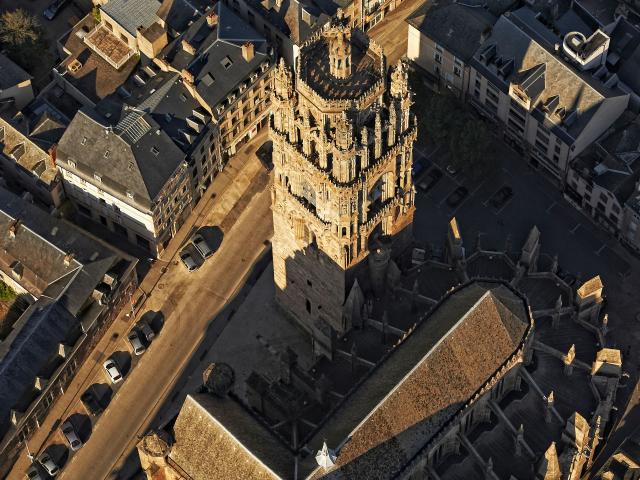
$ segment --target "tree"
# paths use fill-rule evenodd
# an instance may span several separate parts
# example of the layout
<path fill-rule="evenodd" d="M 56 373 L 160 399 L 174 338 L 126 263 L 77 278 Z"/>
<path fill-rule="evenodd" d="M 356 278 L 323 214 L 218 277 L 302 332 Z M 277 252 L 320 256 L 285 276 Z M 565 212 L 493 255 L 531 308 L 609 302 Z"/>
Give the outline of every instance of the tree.
<path fill-rule="evenodd" d="M 21 9 L 17 9 L 12 11 L 6 11 L 0 15 L 0 41 L 10 48 L 21 47 L 29 43 L 38 43 L 41 33 L 40 25 L 34 16 Z"/>
<path fill-rule="evenodd" d="M 42 37 L 42 30 L 36 18 L 22 9 L 18 9 L 0 14 L 0 46 L 6 48 L 10 58 L 26 70 L 29 71 L 40 62 L 47 49 Z"/>

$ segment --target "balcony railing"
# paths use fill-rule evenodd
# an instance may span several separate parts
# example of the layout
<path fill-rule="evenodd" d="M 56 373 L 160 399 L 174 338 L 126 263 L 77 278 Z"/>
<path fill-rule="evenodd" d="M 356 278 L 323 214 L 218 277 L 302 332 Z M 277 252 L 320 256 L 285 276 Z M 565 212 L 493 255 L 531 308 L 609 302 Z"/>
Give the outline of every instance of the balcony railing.
<path fill-rule="evenodd" d="M 118 38 L 102 23 L 100 23 L 84 37 L 84 42 L 101 57 L 117 70 L 121 68 L 135 53 L 127 44 Z"/>

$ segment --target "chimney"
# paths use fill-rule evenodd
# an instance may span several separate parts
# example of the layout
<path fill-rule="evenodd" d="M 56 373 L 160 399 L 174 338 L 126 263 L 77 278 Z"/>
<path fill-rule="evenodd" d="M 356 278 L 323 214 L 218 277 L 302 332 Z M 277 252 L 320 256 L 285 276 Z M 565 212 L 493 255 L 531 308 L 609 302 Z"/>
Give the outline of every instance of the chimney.
<path fill-rule="evenodd" d="M 55 168 L 56 164 L 57 156 L 57 146 L 58 145 L 54 144 L 48 149 L 49 158 L 51 162 L 51 166 Z"/>
<path fill-rule="evenodd" d="M 64 260 L 64 265 L 68 267 L 71 263 L 74 257 L 74 255 L 73 253 L 69 253 L 65 255 Z"/>
<path fill-rule="evenodd" d="M 182 49 L 187 53 L 191 55 L 195 55 L 195 46 L 191 45 L 189 41 L 185 39 L 183 39 L 181 43 Z"/>
<path fill-rule="evenodd" d="M 181 74 L 182 77 L 185 82 L 192 84 L 194 83 L 194 75 L 190 71 L 186 69 L 182 69 Z"/>
<path fill-rule="evenodd" d="M 242 54 L 244 59 L 248 62 L 250 62 L 254 57 L 254 47 L 253 43 L 249 42 L 247 42 L 242 45 Z"/>
<path fill-rule="evenodd" d="M 214 28 L 218 23 L 218 15 L 214 12 L 212 12 L 207 15 L 207 24 L 210 28 Z"/>
<path fill-rule="evenodd" d="M 11 222 L 11 223 L 9 227 L 9 232 L 10 238 L 15 238 L 20 223 L 20 219 L 16 219 Z"/>

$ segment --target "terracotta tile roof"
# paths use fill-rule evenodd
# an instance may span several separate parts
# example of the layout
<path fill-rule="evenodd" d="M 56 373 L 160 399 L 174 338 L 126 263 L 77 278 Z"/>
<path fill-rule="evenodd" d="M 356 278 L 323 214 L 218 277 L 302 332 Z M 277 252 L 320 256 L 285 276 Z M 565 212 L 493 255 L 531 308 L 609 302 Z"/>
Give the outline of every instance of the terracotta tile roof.
<path fill-rule="evenodd" d="M 217 479 L 234 480 L 292 478 L 294 464 L 290 452 L 282 444 L 257 422 L 255 418 L 232 398 L 220 398 L 207 394 L 187 395 L 187 397 L 174 426 L 174 443 L 169 458 L 194 480 L 206 480 Z M 270 464 L 269 468 L 263 461 Z"/>
<path fill-rule="evenodd" d="M 440 306 L 397 350 L 380 368 L 376 375 L 363 385 L 332 419 L 332 427 L 320 430 L 309 444 L 313 448 L 321 446 L 323 438 L 337 446 L 344 438 L 336 438 L 336 425 L 343 428 L 353 425 L 354 416 L 367 417 L 350 433 L 338 456 L 335 469 L 328 474 L 326 478 L 390 478 L 443 426 L 502 365 L 517 349 L 530 324 L 523 301 L 505 286 L 493 284 L 489 287 L 474 283 L 463 288 L 445 300 Z M 385 389 L 381 400 L 373 410 L 364 412 L 381 393 L 380 389 Z M 322 476 L 323 472 L 317 470 L 315 478 Z"/>

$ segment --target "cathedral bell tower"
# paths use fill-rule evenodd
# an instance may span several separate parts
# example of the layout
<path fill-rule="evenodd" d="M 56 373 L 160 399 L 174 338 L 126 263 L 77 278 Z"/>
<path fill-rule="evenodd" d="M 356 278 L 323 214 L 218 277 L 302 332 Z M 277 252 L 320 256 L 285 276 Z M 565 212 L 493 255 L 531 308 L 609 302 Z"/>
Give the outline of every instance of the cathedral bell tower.
<path fill-rule="evenodd" d="M 406 63 L 399 63 L 388 77 L 385 58 L 381 48 L 358 31 L 347 28 L 340 12 L 332 22 L 317 32 L 302 45 L 295 74 L 281 61 L 276 70 L 270 133 L 273 143 L 274 183 L 272 195 L 274 234 L 272 243 L 276 300 L 282 308 L 312 335 L 316 352 L 330 357 L 333 339 L 352 328 L 350 316 L 345 313 L 345 302 L 354 289 L 360 288 L 356 279 L 367 266 L 370 249 L 386 248 L 393 255 L 407 247 L 410 241 L 414 209 L 414 189 L 412 183 L 412 147 L 416 137 L 416 121 L 410 110 L 412 104 Z M 353 308 L 353 297 L 348 304 Z"/>

